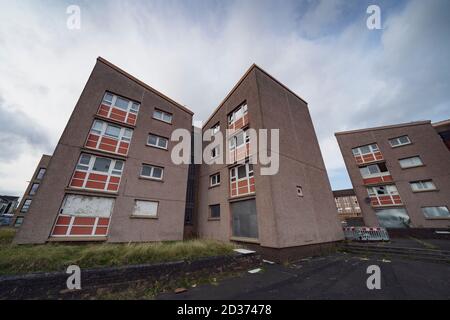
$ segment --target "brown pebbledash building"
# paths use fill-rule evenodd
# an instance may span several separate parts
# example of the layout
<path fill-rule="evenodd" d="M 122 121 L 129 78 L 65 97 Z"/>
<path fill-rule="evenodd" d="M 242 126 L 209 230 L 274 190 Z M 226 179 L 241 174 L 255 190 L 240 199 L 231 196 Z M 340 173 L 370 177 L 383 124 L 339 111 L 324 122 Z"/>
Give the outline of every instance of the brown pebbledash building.
<path fill-rule="evenodd" d="M 370 226 L 381 226 L 393 229 L 402 228 L 426 228 L 431 230 L 450 227 L 450 152 L 448 140 L 449 136 L 449 121 L 433 124 L 428 120 L 373 128 L 335 133 L 351 180 L 363 214 L 365 225 Z"/>
<path fill-rule="evenodd" d="M 42 181 L 15 239 L 15 243 L 43 243 L 51 241 L 78 241 L 141 242 L 171 240 L 183 240 L 188 232 L 204 238 L 247 243 L 269 251 L 293 248 L 312 248 L 342 240 L 343 236 L 321 153 L 306 102 L 256 65 L 252 65 L 207 121 L 201 130 L 213 129 L 214 133 L 222 132 L 225 137 L 224 145 L 229 164 L 174 165 L 171 160 L 171 151 L 175 143 L 170 141 L 172 130 L 180 128 L 192 131 L 192 112 L 102 58 L 99 58 L 55 150 Z M 251 164 L 249 129 L 279 129 L 279 172 L 274 175 L 262 175 L 260 164 Z M 209 153 L 211 157 L 218 157 L 224 150 L 213 149 Z M 266 153 L 274 153 L 271 143 Z M 226 137 L 225 129 L 234 131 Z"/>

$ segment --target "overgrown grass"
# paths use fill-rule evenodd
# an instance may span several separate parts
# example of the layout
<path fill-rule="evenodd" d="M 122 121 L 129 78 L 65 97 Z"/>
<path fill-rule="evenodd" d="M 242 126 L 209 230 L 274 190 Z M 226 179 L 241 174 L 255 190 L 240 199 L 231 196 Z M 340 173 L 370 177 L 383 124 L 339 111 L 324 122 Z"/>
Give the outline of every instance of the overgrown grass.
<path fill-rule="evenodd" d="M 0 274 L 16 274 L 33 272 L 64 271 L 68 265 L 75 264 L 83 268 L 88 268 L 153 263 L 166 261 L 189 260 L 202 257 L 231 254 L 235 246 L 231 244 L 209 240 L 197 240 L 151 243 L 127 244 L 87 244 L 73 245 L 57 244 L 35 245 L 16 245 L 10 244 L 14 235 L 14 230 L 8 229 L 0 229 Z"/>

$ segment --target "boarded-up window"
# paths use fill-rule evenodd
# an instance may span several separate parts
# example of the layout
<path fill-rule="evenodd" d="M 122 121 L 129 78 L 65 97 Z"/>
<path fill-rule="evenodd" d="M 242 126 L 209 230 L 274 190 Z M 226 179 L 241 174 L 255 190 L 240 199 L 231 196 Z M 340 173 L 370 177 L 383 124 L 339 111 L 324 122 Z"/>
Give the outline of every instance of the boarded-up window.
<path fill-rule="evenodd" d="M 82 216 L 110 217 L 114 203 L 114 199 L 110 198 L 98 197 L 85 196 L 77 195 L 67 195 L 63 206 L 60 213 L 65 215 Z"/>
<path fill-rule="evenodd" d="M 110 219 L 114 204 L 114 199 L 103 197 L 97 197 L 77 195 L 67 195 L 62 206 L 55 225 L 52 232 L 52 236 L 57 237 L 103 237 L 107 236 Z"/>
<path fill-rule="evenodd" d="M 410 223 L 410 218 L 407 213 L 405 209 L 399 208 L 388 209 L 380 210 L 376 211 L 376 215 L 377 215 L 380 226 L 386 228 L 408 228 Z"/>
<path fill-rule="evenodd" d="M 256 208 L 255 199 L 235 202 L 231 203 L 231 207 L 233 226 L 233 236 L 237 237 L 258 239 L 258 229 Z"/>
<path fill-rule="evenodd" d="M 158 202 L 153 201 L 149 201 L 137 200 L 135 202 L 134 212 L 133 210 L 133 215 L 137 216 L 152 217 L 157 217 Z"/>

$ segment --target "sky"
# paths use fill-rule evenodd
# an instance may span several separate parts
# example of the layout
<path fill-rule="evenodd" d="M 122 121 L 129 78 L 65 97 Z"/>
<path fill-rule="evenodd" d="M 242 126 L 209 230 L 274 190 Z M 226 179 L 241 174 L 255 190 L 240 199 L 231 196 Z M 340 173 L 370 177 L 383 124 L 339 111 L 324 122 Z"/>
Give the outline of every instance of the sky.
<path fill-rule="evenodd" d="M 98 57 L 103 57 L 195 112 L 194 121 L 205 121 L 251 64 L 256 63 L 307 101 L 333 189 L 350 188 L 350 183 L 334 132 L 420 120 L 437 121 L 450 118 L 450 1 L 362 0 L 235 1 L 231 0 L 141 1 L 39 1 L 0 1 L 0 194 L 22 195 L 42 154 L 52 153 Z M 366 21 L 370 15 L 365 11 L 369 5 L 378 5 L 381 13 L 381 29 L 367 29 Z M 68 5 L 78 5 L 81 13 L 80 29 L 69 29 L 66 22 L 70 15 L 66 12 Z"/>

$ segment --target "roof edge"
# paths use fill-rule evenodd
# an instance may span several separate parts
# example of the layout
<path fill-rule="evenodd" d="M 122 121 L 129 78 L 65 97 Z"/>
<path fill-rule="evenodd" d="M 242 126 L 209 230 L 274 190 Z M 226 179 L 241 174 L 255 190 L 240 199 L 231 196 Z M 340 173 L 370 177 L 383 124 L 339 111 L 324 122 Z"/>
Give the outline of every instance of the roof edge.
<path fill-rule="evenodd" d="M 406 123 L 397 124 L 391 125 L 381 126 L 368 128 L 345 131 L 337 132 L 336 131 L 335 136 L 341 135 L 357 133 L 371 131 L 382 130 L 386 129 L 402 127 L 409 126 L 420 125 L 427 124 L 431 124 L 431 120 L 425 120 L 423 121 L 417 121 Z"/>
<path fill-rule="evenodd" d="M 173 104 L 177 107 L 186 112 L 192 115 L 194 114 L 194 112 L 177 102 L 155 89 L 149 85 L 138 79 L 127 72 L 100 56 L 96 60 L 108 66 L 136 83 L 141 86 L 147 89 Z"/>
<path fill-rule="evenodd" d="M 304 99 L 294 92 L 281 82 L 255 63 L 253 63 L 241 77 L 238 81 L 232 88 L 229 92 L 216 108 L 214 110 L 202 126 L 202 130 L 206 125 L 213 117 L 229 98 L 239 86 L 250 73 L 253 69 L 257 69 L 261 71 L 262 72 L 285 89 L 294 95 L 306 104 L 308 104 Z"/>

